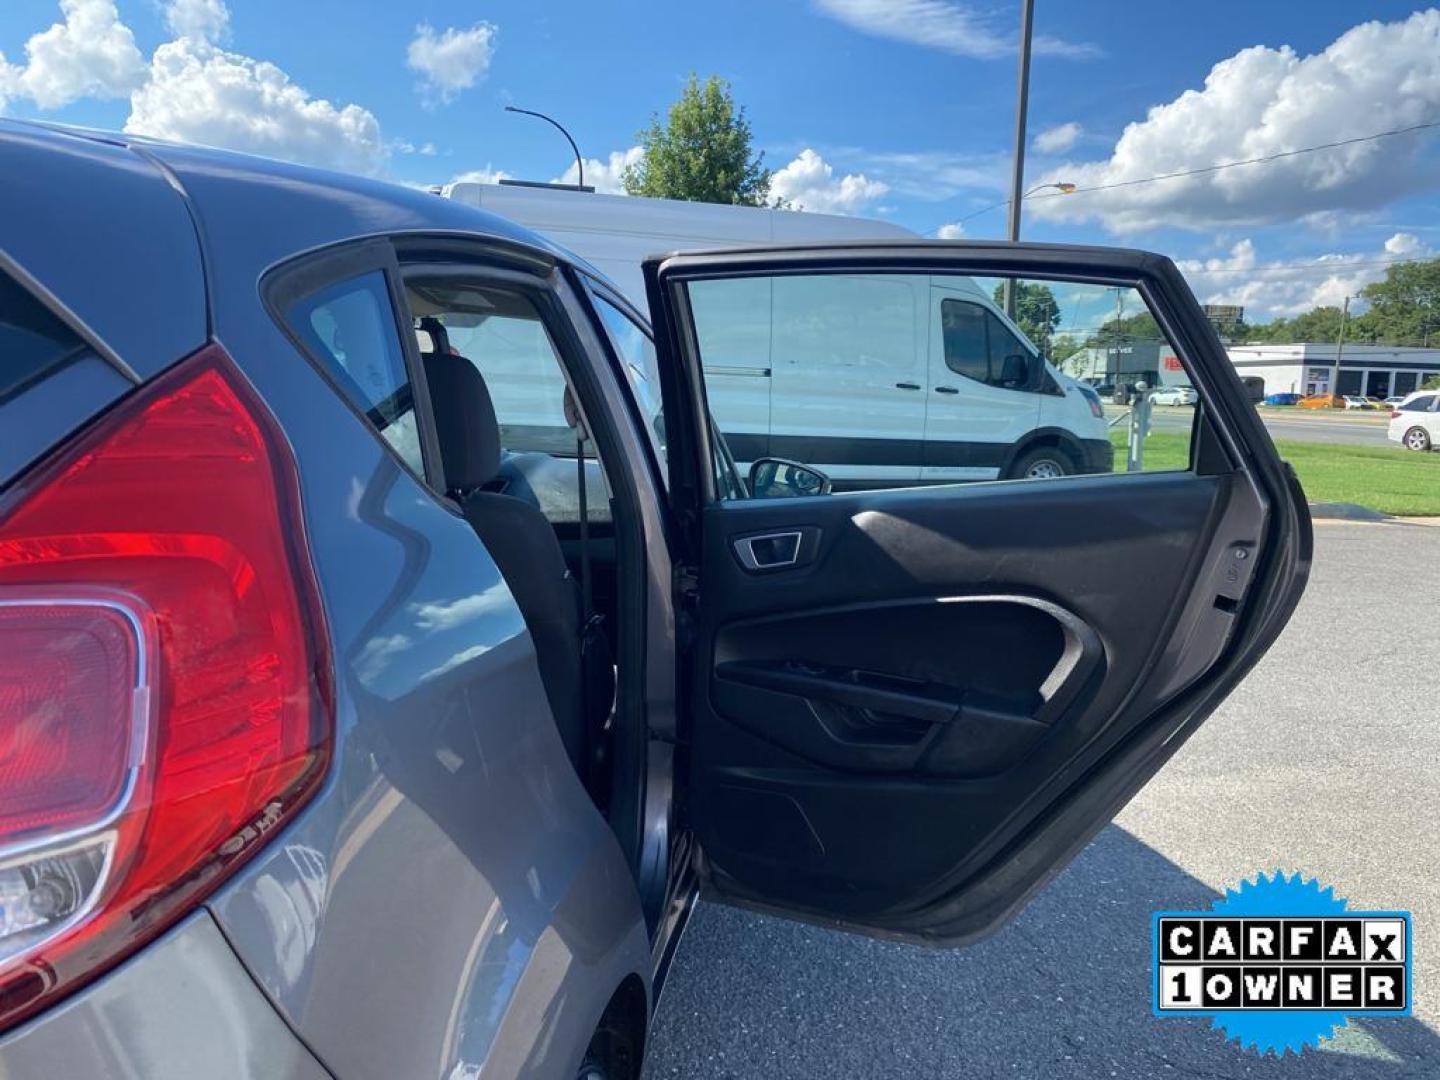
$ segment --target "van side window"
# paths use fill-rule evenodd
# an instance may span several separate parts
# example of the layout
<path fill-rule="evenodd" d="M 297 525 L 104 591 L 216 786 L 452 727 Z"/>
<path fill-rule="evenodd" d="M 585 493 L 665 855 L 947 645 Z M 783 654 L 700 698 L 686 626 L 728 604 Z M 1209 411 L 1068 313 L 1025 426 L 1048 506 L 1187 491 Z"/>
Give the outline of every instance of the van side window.
<path fill-rule="evenodd" d="M 956 373 L 983 383 L 989 381 L 989 347 L 987 338 L 986 311 L 977 304 L 946 298 L 941 305 L 943 341 L 946 366 Z"/>
<path fill-rule="evenodd" d="M 385 276 L 378 269 L 335 283 L 298 301 L 284 314 L 288 324 L 302 339 L 348 399 L 362 413 L 415 472 L 424 475 L 410 383 Z"/>
<path fill-rule="evenodd" d="M 947 298 L 941 302 L 942 331 L 946 365 L 952 371 L 981 383 L 1005 389 L 1017 389 L 1015 380 L 1006 378 L 1006 358 L 1015 356 L 1028 357 L 1032 353 L 994 313 L 972 302 Z"/>

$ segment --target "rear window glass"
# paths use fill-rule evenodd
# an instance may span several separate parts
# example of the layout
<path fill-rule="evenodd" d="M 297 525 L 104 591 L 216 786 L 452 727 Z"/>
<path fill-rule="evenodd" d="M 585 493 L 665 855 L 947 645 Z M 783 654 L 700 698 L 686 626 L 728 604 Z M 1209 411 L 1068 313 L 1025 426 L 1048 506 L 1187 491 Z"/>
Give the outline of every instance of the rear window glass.
<path fill-rule="evenodd" d="M 338 282 L 293 304 L 286 319 L 326 367 L 340 388 L 418 475 L 424 475 L 411 387 L 386 280 L 383 273 L 377 270 Z"/>
<path fill-rule="evenodd" d="M 1401 405 L 1400 408 L 1405 411 L 1429 411 L 1433 406 L 1436 400 L 1436 395 L 1431 394 L 1418 397 Z"/>
<path fill-rule="evenodd" d="M 29 292 L 7 275 L 0 273 L 0 401 L 10 399 L 86 350 L 83 341 Z"/>

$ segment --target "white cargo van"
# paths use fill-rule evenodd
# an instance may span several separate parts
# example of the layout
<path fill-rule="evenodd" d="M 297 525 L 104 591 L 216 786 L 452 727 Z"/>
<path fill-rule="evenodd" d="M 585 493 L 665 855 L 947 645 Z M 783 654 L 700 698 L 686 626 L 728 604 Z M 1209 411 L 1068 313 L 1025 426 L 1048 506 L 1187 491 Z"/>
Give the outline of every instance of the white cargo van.
<path fill-rule="evenodd" d="M 1098 395 L 1049 364 L 985 291 L 965 277 L 917 275 L 715 280 L 691 291 L 698 333 L 703 343 L 710 408 L 741 465 L 766 455 L 803 461 L 826 472 L 840 489 L 1111 471 L 1113 455 Z M 647 310 L 639 262 L 657 252 L 804 240 L 914 238 L 895 224 L 861 218 L 598 194 L 568 188 L 459 183 L 440 189 L 446 196 L 504 214 L 579 254 L 609 276 L 641 312 Z M 553 449 L 544 431 L 565 432 L 560 402 L 535 402 L 535 449 Z M 524 359 L 517 356 L 514 385 L 491 387 L 495 394 L 523 393 Z M 862 430 L 854 425 L 856 415 L 868 417 Z"/>

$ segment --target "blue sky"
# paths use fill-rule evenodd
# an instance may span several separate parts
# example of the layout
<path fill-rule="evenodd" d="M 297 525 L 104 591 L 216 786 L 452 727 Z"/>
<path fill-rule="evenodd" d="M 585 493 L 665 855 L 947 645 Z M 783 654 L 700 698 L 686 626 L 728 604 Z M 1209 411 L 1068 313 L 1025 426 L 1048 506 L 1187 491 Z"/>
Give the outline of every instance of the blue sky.
<path fill-rule="evenodd" d="M 64 0 L 7 0 L 0 21 L 0 112 L 208 141 L 420 183 L 442 182 L 475 170 L 553 180 L 568 166 L 568 148 L 546 124 L 502 112 L 508 102 L 553 113 L 571 128 L 602 184 L 612 179 L 651 112 L 671 102 L 689 71 L 730 78 L 782 192 L 805 207 L 887 217 L 928 236 L 946 224 L 976 238 L 1001 235 L 1005 210 L 975 213 L 1005 198 L 1014 112 L 1016 5 L 998 0 L 797 0 L 729 5 L 334 0 Z M 1091 186 L 1358 136 L 1440 118 L 1440 13 L 1401 3 L 1322 0 L 1133 4 L 1104 0 L 1038 0 L 1031 99 L 1029 183 L 1069 179 Z M 1185 180 L 1030 201 L 1025 237 L 1154 247 L 1181 260 L 1202 298 L 1245 302 L 1256 314 L 1280 314 L 1337 298 L 1382 274 L 1388 261 L 1440 249 L 1439 130 Z"/>

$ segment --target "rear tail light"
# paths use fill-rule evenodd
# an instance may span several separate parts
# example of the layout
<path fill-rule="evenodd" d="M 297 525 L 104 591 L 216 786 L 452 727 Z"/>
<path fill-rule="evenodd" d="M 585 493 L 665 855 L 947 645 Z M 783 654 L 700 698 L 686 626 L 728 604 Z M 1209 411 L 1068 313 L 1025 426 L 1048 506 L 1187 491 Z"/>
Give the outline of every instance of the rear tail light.
<path fill-rule="evenodd" d="M 1401 416 L 1400 410 L 1396 409 L 1392 409 L 1389 413 L 1389 418 L 1392 419 L 1397 418 Z"/>
<path fill-rule="evenodd" d="M 0 1030 L 96 975 L 183 915 L 248 856 L 312 794 L 325 772 L 331 735 L 330 668 L 314 579 L 304 544 L 294 463 L 273 420 L 218 346 L 209 346 L 105 416 L 0 505 Z"/>

